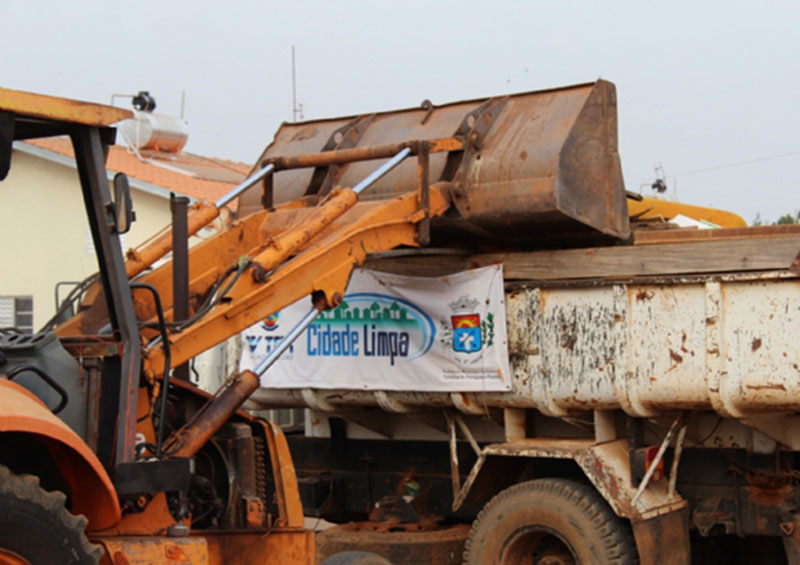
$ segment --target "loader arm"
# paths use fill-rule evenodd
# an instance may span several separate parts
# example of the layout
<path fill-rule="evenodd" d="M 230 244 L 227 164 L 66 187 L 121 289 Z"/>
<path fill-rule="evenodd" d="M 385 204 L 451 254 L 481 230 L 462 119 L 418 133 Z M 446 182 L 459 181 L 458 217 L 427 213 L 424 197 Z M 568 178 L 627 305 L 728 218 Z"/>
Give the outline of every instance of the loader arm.
<path fill-rule="evenodd" d="M 247 253 L 249 266 L 244 269 L 226 295 L 226 301 L 220 303 L 201 319 L 182 331 L 169 333 L 172 364 L 176 365 L 186 361 L 305 296 L 321 292 L 330 308 L 342 300 L 352 269 L 364 262 L 366 255 L 403 246 L 417 246 L 417 225 L 426 215 L 420 210 L 417 193 L 408 193 L 392 200 L 358 203 L 307 242 L 299 246 L 295 255 L 281 264 L 275 264 L 282 254 L 281 243 L 306 235 L 315 215 L 313 210 L 292 214 L 300 226 L 290 228 Z M 159 378 L 163 373 L 165 352 L 157 339 L 145 351 L 144 369 L 146 376 Z M 445 186 L 432 186 L 430 192 L 430 216 L 440 216 L 450 206 Z M 277 226 L 287 221 L 285 214 L 273 213 L 262 217 L 262 233 L 269 233 L 271 226 Z M 223 234 L 219 241 L 227 243 L 230 238 Z"/>
<path fill-rule="evenodd" d="M 171 238 L 164 232 L 129 253 L 126 269 L 134 280 L 133 301 L 143 340 L 143 373 L 151 383 L 164 375 L 165 371 L 188 360 L 304 296 L 315 293 L 325 307 L 335 306 L 343 294 L 353 268 L 362 263 L 368 253 L 384 251 L 400 246 L 416 246 L 427 243 L 429 218 L 443 214 L 450 206 L 450 185 L 446 181 L 429 186 L 428 154 L 463 151 L 463 141 L 457 138 L 443 138 L 271 159 L 263 168 L 215 204 L 203 203 L 191 212 L 189 222 L 192 232 L 213 219 L 220 208 L 249 187 L 278 171 L 329 164 L 392 158 L 354 188 L 335 188 L 323 197 L 304 197 L 268 210 L 253 213 L 191 249 L 189 259 L 189 292 L 192 302 L 192 315 L 186 323 L 174 323 L 171 261 L 150 272 L 142 271 L 172 248 Z M 358 193 L 408 157 L 416 156 L 418 162 L 417 189 L 386 200 L 358 201 Z M 96 334 L 108 320 L 98 285 L 87 293 L 79 314 L 57 328 L 59 337 L 77 337 Z M 158 314 L 154 294 L 143 289 L 148 285 L 157 293 L 168 325 L 166 349 L 158 329 Z"/>

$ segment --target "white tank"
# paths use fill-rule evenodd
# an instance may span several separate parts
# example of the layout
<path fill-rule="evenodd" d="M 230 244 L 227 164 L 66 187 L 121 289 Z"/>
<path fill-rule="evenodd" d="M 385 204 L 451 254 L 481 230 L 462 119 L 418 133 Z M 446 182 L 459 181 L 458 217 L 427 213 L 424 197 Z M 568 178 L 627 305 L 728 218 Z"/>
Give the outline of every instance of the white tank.
<path fill-rule="evenodd" d="M 149 150 L 167 153 L 179 153 L 186 144 L 188 137 L 188 125 L 186 121 L 178 117 L 139 111 L 134 111 L 134 118 L 120 122 L 117 127 L 121 136 L 128 145 L 138 150 Z"/>

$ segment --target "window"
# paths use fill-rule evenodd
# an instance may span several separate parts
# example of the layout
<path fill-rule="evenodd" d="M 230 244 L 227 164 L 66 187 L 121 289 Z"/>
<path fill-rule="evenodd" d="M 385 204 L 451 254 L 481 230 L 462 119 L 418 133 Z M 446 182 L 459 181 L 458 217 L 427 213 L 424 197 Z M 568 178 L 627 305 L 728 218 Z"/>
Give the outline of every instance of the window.
<path fill-rule="evenodd" d="M 85 232 L 85 250 L 88 255 L 95 256 L 95 248 L 93 239 L 90 227 L 87 224 Z M 127 233 L 119 235 L 120 241 L 120 245 L 124 256 L 128 249 L 127 244 Z"/>
<path fill-rule="evenodd" d="M 0 296 L 0 327 L 13 327 L 24 333 L 33 333 L 33 296 Z"/>

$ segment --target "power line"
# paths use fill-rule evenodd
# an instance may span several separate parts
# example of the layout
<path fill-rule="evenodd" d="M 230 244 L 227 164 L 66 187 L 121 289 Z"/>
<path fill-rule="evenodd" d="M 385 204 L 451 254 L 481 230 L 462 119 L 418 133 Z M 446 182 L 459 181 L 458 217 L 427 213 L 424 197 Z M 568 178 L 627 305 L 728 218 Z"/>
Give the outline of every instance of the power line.
<path fill-rule="evenodd" d="M 748 160 L 725 164 L 704 168 L 670 174 L 669 176 L 676 177 L 711 171 L 728 168 L 736 167 L 755 163 L 770 160 L 778 159 L 798 155 L 800 155 L 800 150 L 786 153 L 762 157 Z"/>

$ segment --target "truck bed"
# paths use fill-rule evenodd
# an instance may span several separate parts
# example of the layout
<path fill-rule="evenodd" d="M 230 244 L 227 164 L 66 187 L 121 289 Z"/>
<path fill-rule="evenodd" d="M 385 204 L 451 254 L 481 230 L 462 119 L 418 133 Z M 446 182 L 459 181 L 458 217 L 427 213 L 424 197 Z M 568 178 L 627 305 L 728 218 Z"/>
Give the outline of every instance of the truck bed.
<path fill-rule="evenodd" d="M 475 254 L 433 253 L 403 257 L 396 254 L 372 259 L 367 268 L 430 277 L 502 261 L 505 268 L 509 349 L 513 379 L 512 391 L 501 393 L 444 393 L 283 390 L 260 389 L 253 399 L 262 406 L 382 406 L 397 410 L 453 405 L 479 414 L 488 407 L 532 407 L 547 415 L 560 416 L 593 409 L 622 409 L 631 416 L 648 417 L 672 410 L 712 410 L 725 417 L 744 418 L 761 414 L 800 410 L 800 360 L 795 337 L 800 334 L 800 279 L 789 268 L 800 247 L 800 230 L 796 225 L 715 230 L 663 230 L 634 232 L 633 245 L 579 249 Z"/>

